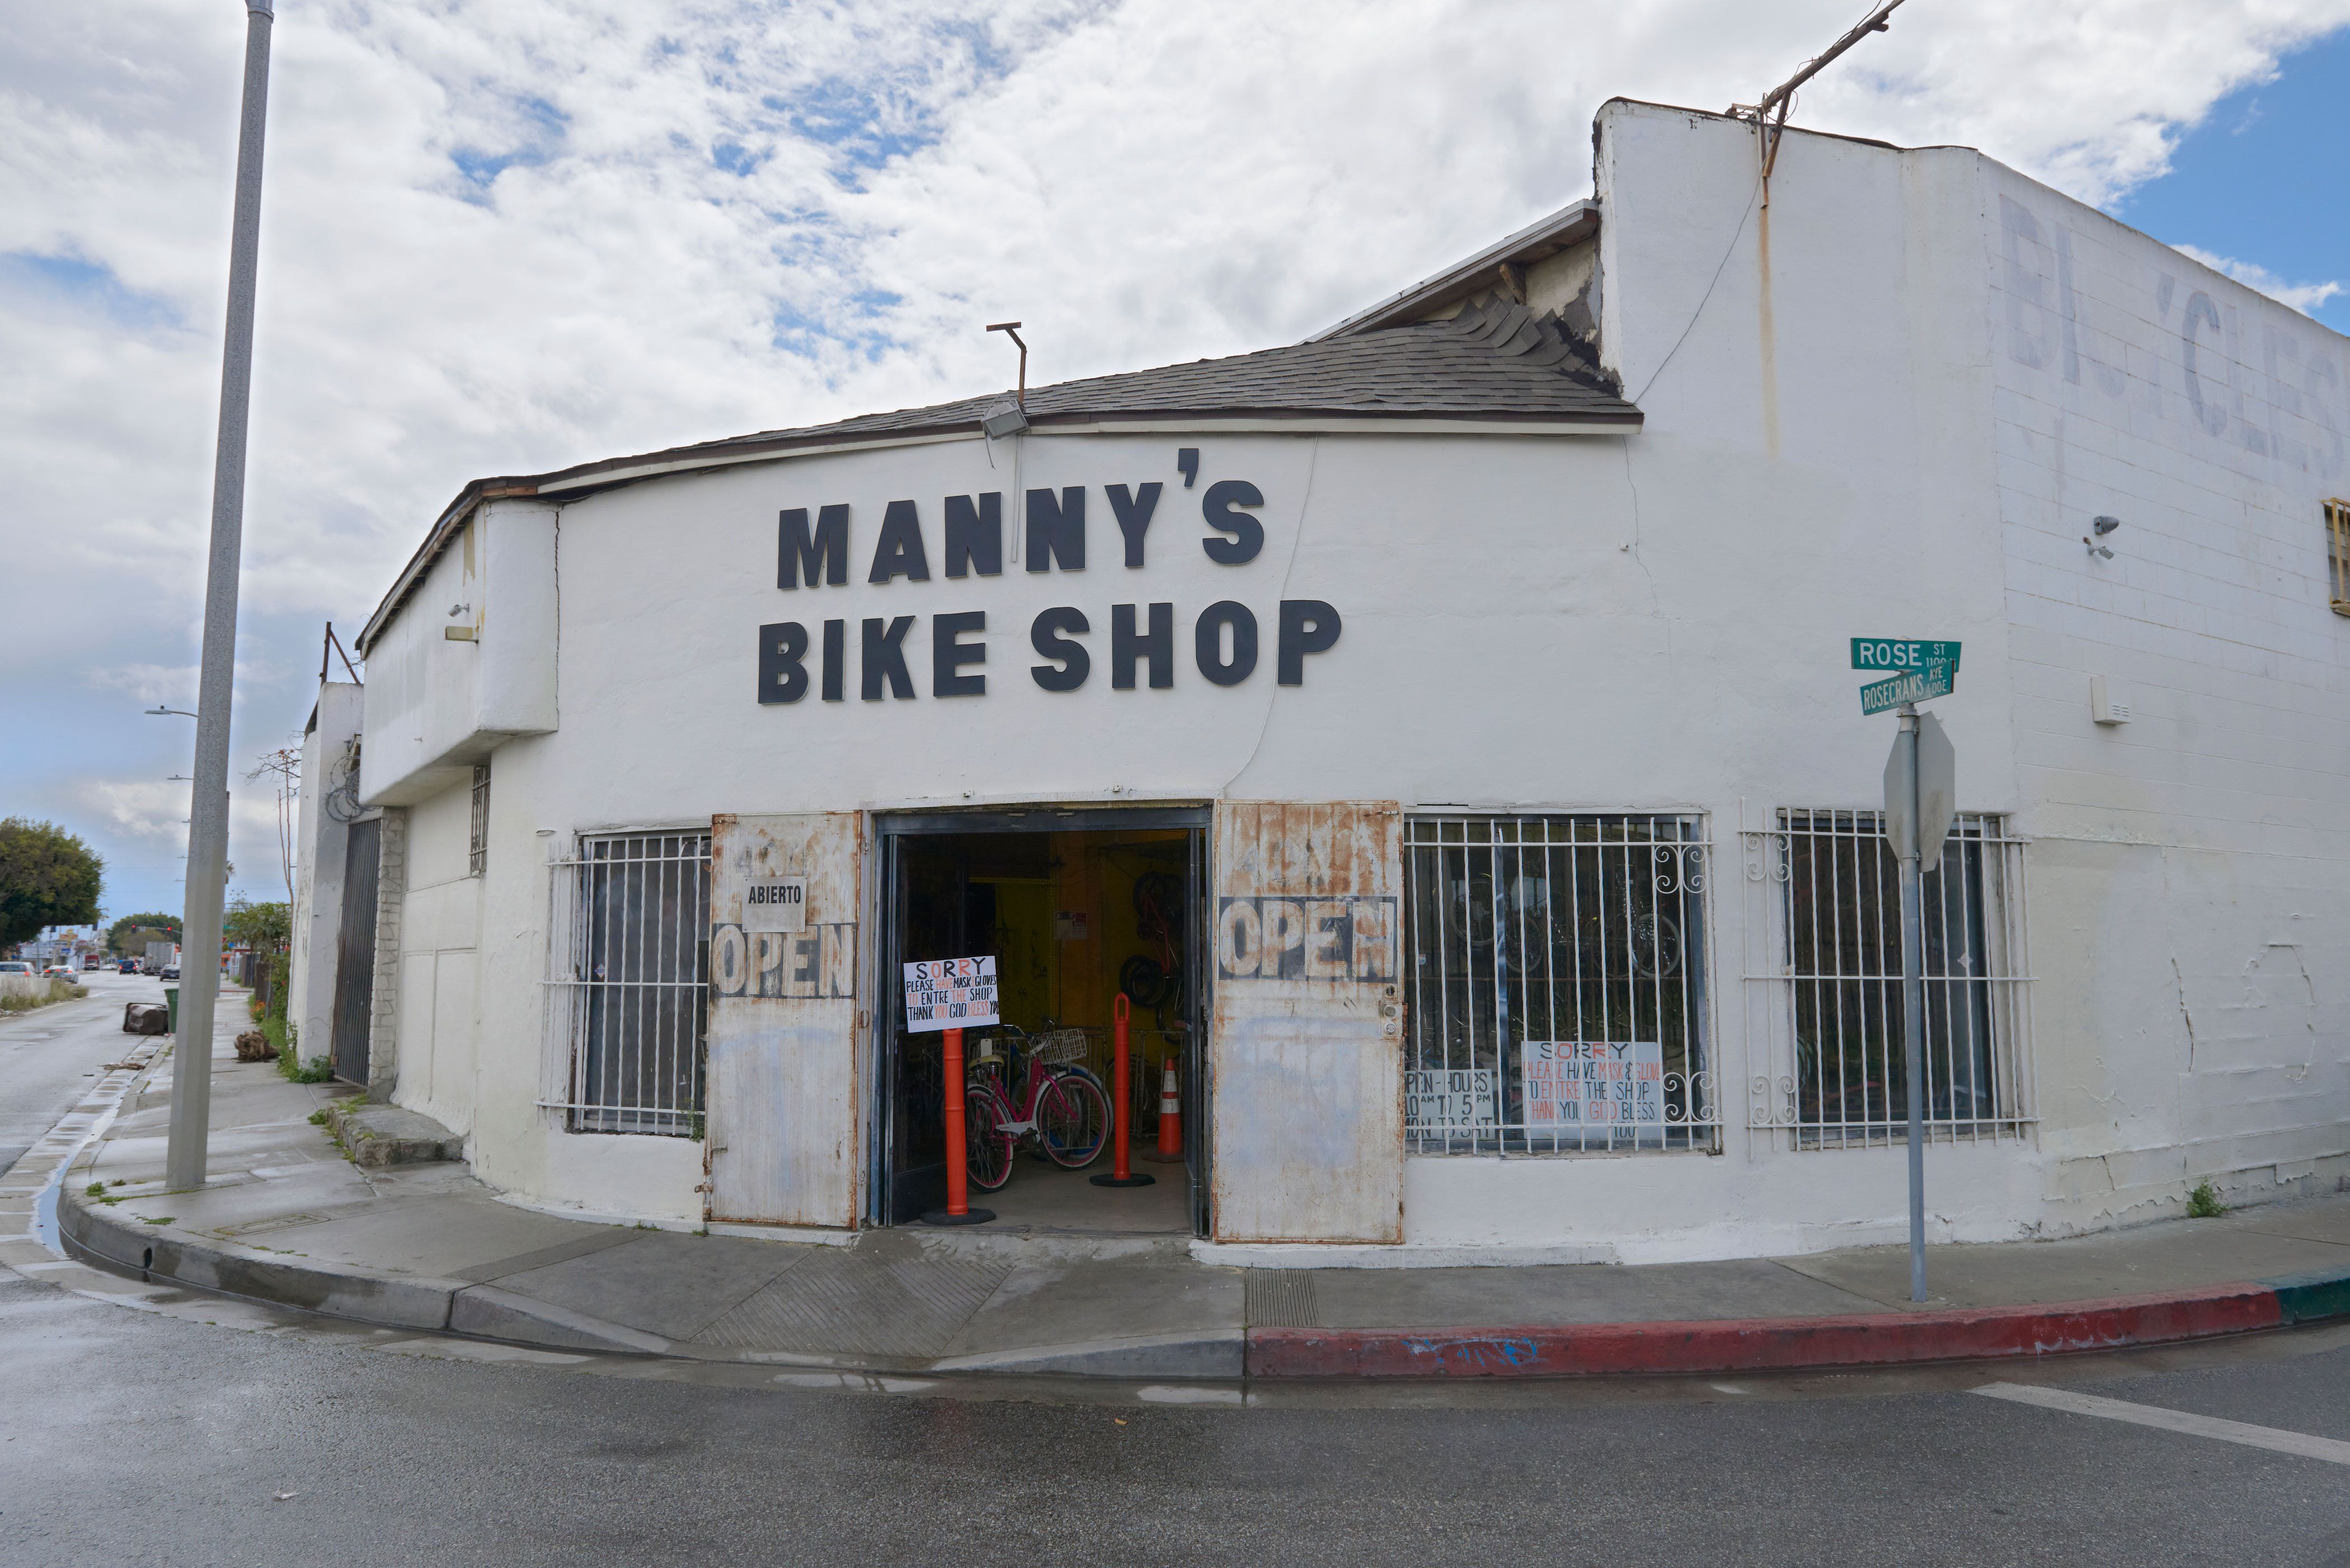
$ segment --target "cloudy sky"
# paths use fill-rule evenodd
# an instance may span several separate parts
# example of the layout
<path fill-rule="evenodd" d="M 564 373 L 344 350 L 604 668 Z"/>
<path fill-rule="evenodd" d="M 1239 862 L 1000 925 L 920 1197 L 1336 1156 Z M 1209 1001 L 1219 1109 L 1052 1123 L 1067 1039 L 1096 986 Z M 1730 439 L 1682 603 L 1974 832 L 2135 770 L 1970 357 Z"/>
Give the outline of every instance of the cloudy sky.
<path fill-rule="evenodd" d="M 1292 341 L 1589 191 L 1589 119 L 1610 94 L 1716 108 L 1756 98 L 1861 15 L 1859 0 L 278 0 L 234 743 L 241 764 L 295 738 L 307 712 L 324 620 L 355 631 L 442 504 L 467 480 L 1005 387 L 1011 358 L 984 322 L 1024 318 L 1041 381 Z M 192 704 L 244 6 L 236 0 L 0 0 L 0 812 L 53 819 L 82 832 L 109 858 L 108 913 L 180 906 L 191 722 L 140 711 Z M 1895 25 L 1804 92 L 1797 122 L 1905 143 L 1970 143 L 2350 329 L 2350 123 L 2334 101 L 2350 67 L 2350 0 L 1910 0 Z M 268 792 L 238 781 L 234 885 L 255 898 L 283 897 Z"/>

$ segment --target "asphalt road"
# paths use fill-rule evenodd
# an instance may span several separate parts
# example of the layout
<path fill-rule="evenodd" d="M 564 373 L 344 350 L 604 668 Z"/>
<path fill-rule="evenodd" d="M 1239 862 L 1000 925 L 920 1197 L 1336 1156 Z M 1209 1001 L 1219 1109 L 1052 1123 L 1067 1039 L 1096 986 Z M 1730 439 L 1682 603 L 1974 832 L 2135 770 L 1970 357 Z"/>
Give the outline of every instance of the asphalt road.
<path fill-rule="evenodd" d="M 2022 1371 L 1523 1387 L 1498 1392 L 1295 1391 L 1240 1408 L 1153 1403 L 1202 1392 L 1087 1386 L 1010 1399 L 962 1388 L 885 1394 L 780 1387 L 770 1372 L 520 1353 L 365 1331 L 191 1296 L 159 1313 L 97 1301 L 0 1272 L 0 1564 L 366 1564 L 1225 1563 L 2029 1564 L 2350 1564 L 2350 1466 L 1981 1397 L 1965 1391 L 1996 1376 L 2060 1381 L 2113 1398 L 2350 1439 L 2350 1328 Z"/>
<path fill-rule="evenodd" d="M 11 1165 L 81 1097 L 101 1064 L 119 1059 L 132 1039 L 120 1032 L 123 1003 L 134 1001 L 163 1001 L 163 983 L 156 979 L 100 970 L 80 976 L 90 995 L 81 1002 L 57 1003 L 23 1014 L 0 1014 L 0 1171 Z"/>

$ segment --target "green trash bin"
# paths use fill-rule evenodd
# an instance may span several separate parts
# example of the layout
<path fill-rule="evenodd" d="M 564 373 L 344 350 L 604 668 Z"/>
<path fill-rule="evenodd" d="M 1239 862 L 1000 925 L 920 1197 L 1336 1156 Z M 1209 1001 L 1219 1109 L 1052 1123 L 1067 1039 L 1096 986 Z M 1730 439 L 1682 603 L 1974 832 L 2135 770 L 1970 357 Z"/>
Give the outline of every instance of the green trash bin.
<path fill-rule="evenodd" d="M 175 986 L 165 987 L 165 993 L 168 1013 L 169 1032 L 175 1036 L 178 1031 L 179 988 Z"/>

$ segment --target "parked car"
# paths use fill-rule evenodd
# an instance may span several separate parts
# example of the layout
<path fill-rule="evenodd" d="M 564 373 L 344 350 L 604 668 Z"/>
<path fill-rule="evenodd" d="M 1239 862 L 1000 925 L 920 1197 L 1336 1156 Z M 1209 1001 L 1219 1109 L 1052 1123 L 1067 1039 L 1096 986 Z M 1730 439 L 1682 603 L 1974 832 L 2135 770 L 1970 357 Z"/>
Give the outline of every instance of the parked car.
<path fill-rule="evenodd" d="M 179 966 L 175 964 L 167 964 L 161 970 L 160 978 L 168 981 L 175 981 L 181 978 L 181 971 Z"/>

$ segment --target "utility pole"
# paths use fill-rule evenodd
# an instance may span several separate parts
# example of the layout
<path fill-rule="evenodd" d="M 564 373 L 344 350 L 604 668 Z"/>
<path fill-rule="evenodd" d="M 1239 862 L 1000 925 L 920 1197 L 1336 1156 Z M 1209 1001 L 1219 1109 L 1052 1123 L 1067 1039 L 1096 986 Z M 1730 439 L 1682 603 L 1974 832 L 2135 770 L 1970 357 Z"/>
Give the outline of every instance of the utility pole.
<path fill-rule="evenodd" d="M 212 1044 L 217 999 L 229 819 L 227 785 L 267 85 L 274 0 L 245 0 L 248 17 L 234 196 L 231 263 L 201 663 L 188 872 L 183 922 L 180 1033 L 175 1045 L 165 1181 L 172 1191 L 198 1188 L 206 1180 Z"/>

